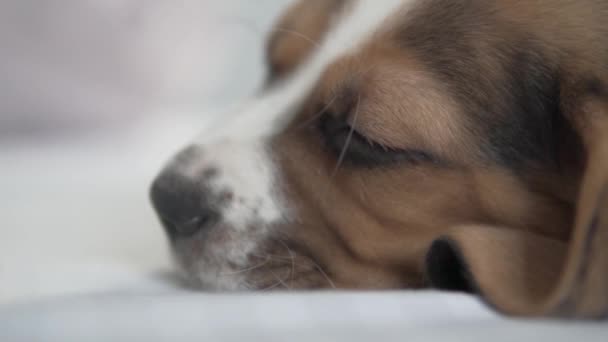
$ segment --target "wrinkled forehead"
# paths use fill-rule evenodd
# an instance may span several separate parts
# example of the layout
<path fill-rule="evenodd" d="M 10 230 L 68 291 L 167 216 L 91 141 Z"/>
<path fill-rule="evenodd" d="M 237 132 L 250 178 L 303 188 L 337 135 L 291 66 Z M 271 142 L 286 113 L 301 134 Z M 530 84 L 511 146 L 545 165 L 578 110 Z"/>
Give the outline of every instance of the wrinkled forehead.
<path fill-rule="evenodd" d="M 416 0 L 326 0 L 330 1 L 340 1 L 340 6 L 334 6 L 326 30 L 318 41 L 310 42 L 314 47 L 310 54 L 291 72 L 275 82 L 256 97 L 243 104 L 226 117 L 222 117 L 223 124 L 204 133 L 197 139 L 197 143 L 204 144 L 222 140 L 243 141 L 263 139 L 281 131 L 293 119 L 303 102 L 315 87 L 324 72 L 332 63 L 341 58 L 354 55 L 377 34 L 389 30 L 397 24 L 397 19 L 402 18 Z M 297 35 L 299 32 L 290 32 Z"/>

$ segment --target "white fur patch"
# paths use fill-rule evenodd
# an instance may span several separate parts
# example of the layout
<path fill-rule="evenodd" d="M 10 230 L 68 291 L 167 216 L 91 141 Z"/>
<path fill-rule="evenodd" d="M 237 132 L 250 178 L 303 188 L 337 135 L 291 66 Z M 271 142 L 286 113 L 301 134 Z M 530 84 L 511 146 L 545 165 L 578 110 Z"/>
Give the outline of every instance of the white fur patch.
<path fill-rule="evenodd" d="M 211 188 L 217 191 L 228 191 L 234 193 L 234 198 L 225 210 L 223 218 L 225 222 L 236 230 L 245 230 L 253 218 L 262 222 L 274 222 L 280 219 L 283 211 L 273 199 L 273 189 L 267 185 L 273 184 L 274 168 L 266 153 L 262 142 L 253 142 L 246 144 L 235 142 L 229 142 L 219 145 L 209 152 L 216 156 L 214 164 L 222 167 L 217 177 L 211 181 Z"/>
<path fill-rule="evenodd" d="M 373 34 L 382 28 L 382 25 L 390 16 L 406 9 L 406 5 L 411 4 L 414 0 L 357 0 L 353 9 L 346 11 L 345 15 L 339 18 L 333 29 L 329 31 L 309 60 L 297 69 L 293 75 L 282 82 L 260 97 L 245 103 L 232 114 L 228 115 L 228 120 L 224 117 L 219 127 L 215 127 L 198 138 L 196 142 L 204 145 L 210 142 L 227 139 L 245 141 L 267 137 L 280 130 L 293 118 L 305 97 L 309 94 L 323 73 L 330 64 L 339 58 L 351 54 L 355 54 L 358 48 L 370 39 Z"/>
<path fill-rule="evenodd" d="M 230 192 L 234 198 L 228 205 L 222 208 L 222 222 L 218 225 L 223 229 L 229 229 L 230 241 L 220 246 L 213 246 L 211 251 L 203 253 L 206 257 L 196 263 L 195 271 L 202 282 L 223 289 L 241 289 L 242 277 L 221 277 L 220 273 L 233 271 L 233 267 L 247 267 L 247 257 L 266 236 L 274 223 L 288 219 L 289 204 L 282 201 L 277 190 L 280 179 L 277 169 L 267 151 L 268 138 L 281 130 L 291 121 L 304 100 L 314 87 L 325 70 L 335 60 L 343 56 L 356 53 L 358 48 L 372 37 L 392 15 L 404 10 L 414 0 L 358 0 L 340 17 L 310 59 L 289 77 L 259 97 L 242 105 L 231 114 L 223 116 L 222 125 L 200 135 L 193 144 L 202 150 L 201 159 L 187 166 L 184 173 L 194 178 L 207 168 L 217 170 L 218 175 L 208 184 L 214 193 Z"/>

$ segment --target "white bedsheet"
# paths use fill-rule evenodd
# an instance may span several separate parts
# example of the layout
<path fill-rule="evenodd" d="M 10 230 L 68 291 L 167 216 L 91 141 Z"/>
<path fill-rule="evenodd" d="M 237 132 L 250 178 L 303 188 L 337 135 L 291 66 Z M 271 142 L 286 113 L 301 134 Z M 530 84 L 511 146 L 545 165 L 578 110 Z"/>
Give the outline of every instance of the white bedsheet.
<path fill-rule="evenodd" d="M 380 341 L 512 341 L 516 340 L 551 341 L 608 341 L 608 324 L 511 321 L 496 315 L 474 298 L 469 296 L 428 292 L 279 294 L 193 294 L 176 288 L 161 275 L 169 269 L 169 260 L 164 237 L 147 202 L 147 185 L 162 162 L 176 147 L 190 138 L 201 124 L 171 120 L 148 125 L 135 132 L 118 134 L 112 138 L 30 144 L 4 144 L 0 149 L 0 214 L 0 341 L 160 341 L 164 340 L 207 341 Z"/>
<path fill-rule="evenodd" d="M 74 297 L 36 303 L 0 311 L 0 338 L 5 341 L 255 341 L 432 341 L 606 341 L 607 325 L 583 323 L 529 322 L 507 320 L 490 313 L 475 300 L 467 296 L 427 293 L 291 294 L 217 295 L 162 293 L 129 293 Z"/>

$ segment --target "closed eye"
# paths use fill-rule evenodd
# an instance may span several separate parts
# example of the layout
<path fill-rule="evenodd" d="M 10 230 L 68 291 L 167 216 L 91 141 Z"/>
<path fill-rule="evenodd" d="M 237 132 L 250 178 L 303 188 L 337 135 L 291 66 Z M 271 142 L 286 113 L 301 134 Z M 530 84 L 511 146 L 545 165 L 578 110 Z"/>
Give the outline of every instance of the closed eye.
<path fill-rule="evenodd" d="M 402 149 L 389 147 L 377 142 L 358 131 L 345 121 L 338 118 L 332 115 L 326 114 L 319 121 L 319 129 L 327 147 L 331 153 L 337 156 L 343 156 L 343 161 L 348 164 L 355 166 L 370 167 L 381 166 L 389 164 L 400 163 L 416 164 L 425 163 L 437 163 L 437 159 L 434 156 L 427 152 L 415 149 Z"/>

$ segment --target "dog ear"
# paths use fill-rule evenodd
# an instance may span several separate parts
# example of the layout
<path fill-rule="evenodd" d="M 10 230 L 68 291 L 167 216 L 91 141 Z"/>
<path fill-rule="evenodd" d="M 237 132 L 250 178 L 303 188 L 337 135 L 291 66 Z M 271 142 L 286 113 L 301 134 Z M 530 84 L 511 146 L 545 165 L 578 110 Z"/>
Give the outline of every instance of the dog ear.
<path fill-rule="evenodd" d="M 562 242 L 528 232 L 492 227 L 469 226 L 455 228 L 433 243 L 427 255 L 426 264 L 427 275 L 430 283 L 439 288 L 477 292 L 492 306 L 505 313 L 514 315 L 589 318 L 606 318 L 608 313 L 608 98 L 594 87 L 583 91 L 583 96 L 572 96 L 577 102 L 565 105 L 565 115 L 582 142 L 584 153 L 583 174 L 578 197 L 575 222 L 568 242 Z"/>
<path fill-rule="evenodd" d="M 278 78 L 292 71 L 306 59 L 317 48 L 331 26 L 333 17 L 347 5 L 347 0 L 300 0 L 293 3 L 280 18 L 273 29 L 267 43 L 267 58 L 272 78 Z"/>

